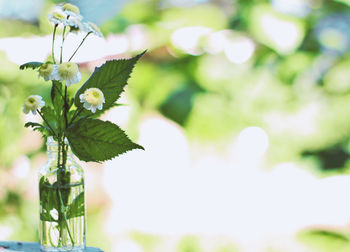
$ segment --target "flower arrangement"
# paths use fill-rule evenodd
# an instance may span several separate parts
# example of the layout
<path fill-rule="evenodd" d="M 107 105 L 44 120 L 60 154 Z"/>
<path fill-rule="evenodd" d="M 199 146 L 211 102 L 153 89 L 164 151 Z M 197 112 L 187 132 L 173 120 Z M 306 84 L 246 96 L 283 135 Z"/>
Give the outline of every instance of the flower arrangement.
<path fill-rule="evenodd" d="M 61 247 L 71 250 L 78 244 L 73 232 L 74 226 L 70 220 L 85 215 L 84 193 L 75 194 L 73 189 L 67 189 L 73 182 L 73 174 L 80 172 L 75 172 L 68 167 L 73 162 L 70 158 L 70 149 L 80 160 L 87 161 L 102 162 L 113 158 L 127 151 L 134 149 L 143 149 L 143 147 L 131 141 L 122 129 L 110 122 L 97 119 L 102 113 L 117 105 L 117 101 L 125 86 L 135 64 L 144 52 L 130 59 L 114 60 L 108 61 L 101 66 L 96 68 L 87 81 L 81 86 L 73 97 L 69 96 L 68 88 L 72 85 L 79 83 L 82 78 L 78 65 L 71 61 L 88 36 L 93 35 L 103 37 L 98 27 L 94 23 L 84 21 L 77 6 L 66 3 L 57 6 L 49 16 L 49 21 L 54 24 L 52 39 L 52 51 L 50 60 L 43 62 L 29 62 L 21 65 L 20 69 L 30 68 L 38 71 L 39 77 L 51 82 L 51 101 L 44 101 L 40 95 L 30 95 L 23 104 L 23 112 L 37 114 L 42 118 L 43 123 L 27 122 L 24 127 L 31 127 L 42 134 L 51 143 L 56 142 L 54 150 L 55 156 L 55 169 L 49 171 L 55 173 L 55 180 L 47 176 L 42 176 L 39 183 L 40 197 L 40 220 L 51 224 L 41 232 L 53 233 L 56 238 L 49 236 L 50 242 L 44 243 L 45 247 L 50 247 L 49 251 L 60 251 Z M 71 56 L 64 62 L 63 53 L 65 39 L 71 33 L 85 33 L 86 35 Z M 58 61 L 53 53 L 58 31 L 62 32 L 61 47 Z"/>

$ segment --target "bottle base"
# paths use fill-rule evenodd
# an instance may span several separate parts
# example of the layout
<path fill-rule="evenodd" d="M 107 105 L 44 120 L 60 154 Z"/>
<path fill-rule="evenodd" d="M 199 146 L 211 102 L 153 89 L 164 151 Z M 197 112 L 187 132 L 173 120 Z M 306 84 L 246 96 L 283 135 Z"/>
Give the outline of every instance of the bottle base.
<path fill-rule="evenodd" d="M 50 247 L 41 245 L 40 247 L 40 251 L 43 252 L 68 252 L 66 251 L 75 252 L 84 252 L 85 250 L 85 246 L 66 247 Z"/>

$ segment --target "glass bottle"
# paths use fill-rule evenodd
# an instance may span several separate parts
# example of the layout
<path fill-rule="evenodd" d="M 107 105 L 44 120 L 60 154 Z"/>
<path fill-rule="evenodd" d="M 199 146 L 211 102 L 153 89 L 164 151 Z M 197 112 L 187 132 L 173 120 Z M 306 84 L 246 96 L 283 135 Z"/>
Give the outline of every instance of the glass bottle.
<path fill-rule="evenodd" d="M 41 251 L 84 251 L 86 244 L 86 215 L 85 204 L 84 181 L 84 174 L 83 170 L 74 160 L 74 156 L 70 149 L 68 141 L 65 139 L 60 145 L 52 137 L 48 137 L 47 142 L 47 148 L 48 162 L 40 169 L 39 176 L 40 217 L 39 232 Z"/>

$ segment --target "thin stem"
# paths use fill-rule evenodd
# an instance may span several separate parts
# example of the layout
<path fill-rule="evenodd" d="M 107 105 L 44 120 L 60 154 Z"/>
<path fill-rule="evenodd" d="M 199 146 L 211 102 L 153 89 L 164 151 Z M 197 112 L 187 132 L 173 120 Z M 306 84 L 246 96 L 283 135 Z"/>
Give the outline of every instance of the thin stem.
<path fill-rule="evenodd" d="M 65 209 L 61 209 L 64 211 L 62 211 L 62 214 L 64 218 L 67 230 L 72 243 L 72 247 L 74 247 L 74 240 L 70 231 L 66 215 Z M 60 204 L 61 202 L 61 208 L 62 208 L 63 205 L 64 207 L 64 201 L 63 203 L 62 195 L 59 189 L 58 193 L 59 191 Z"/>
<path fill-rule="evenodd" d="M 68 191 L 64 198 L 63 198 L 61 190 L 64 186 L 66 186 L 70 184 L 70 172 L 66 169 L 67 157 L 68 146 L 65 142 L 65 138 L 63 135 L 63 139 L 59 142 L 59 146 L 61 149 L 59 148 L 59 155 L 58 153 L 59 157 L 62 150 L 62 165 L 58 167 L 57 179 L 59 186 L 57 189 L 58 196 L 59 200 L 59 218 L 60 234 L 59 241 L 62 245 L 62 241 L 64 234 L 64 226 L 65 226 L 71 241 L 72 247 L 74 247 L 75 243 L 72 235 L 70 229 L 68 222 L 66 213 L 67 209 L 67 202 L 69 197 L 70 191 Z"/>
<path fill-rule="evenodd" d="M 62 185 L 61 184 L 61 165 L 60 161 L 61 157 L 61 140 L 59 137 L 58 142 L 58 147 L 57 164 L 57 169 L 58 167 L 57 176 L 58 186 Z M 63 230 L 61 222 L 61 218 L 62 214 L 60 210 L 61 208 L 62 207 L 60 201 L 59 204 L 60 209 L 58 209 L 59 213 L 59 233 L 59 241 L 58 246 L 61 246 L 62 242 Z M 57 193 L 59 194 L 59 186 L 57 189 Z M 58 196 L 59 198 L 59 195 Z"/>
<path fill-rule="evenodd" d="M 58 137 L 54 130 L 53 129 L 48 122 L 44 117 L 41 112 L 37 109 L 36 111 L 37 111 L 40 116 L 41 116 L 44 121 L 48 126 L 52 132 L 54 136 L 55 135 L 57 137 Z"/>
<path fill-rule="evenodd" d="M 54 54 L 54 46 L 55 38 L 56 30 L 58 25 L 56 24 L 54 27 L 53 35 L 52 44 L 52 55 L 53 63 L 56 64 Z"/>
<path fill-rule="evenodd" d="M 65 25 L 63 30 L 62 37 L 62 41 L 60 55 L 60 64 L 62 64 L 62 59 L 63 47 L 65 39 L 65 35 L 66 27 Z"/>
<path fill-rule="evenodd" d="M 67 86 L 65 85 L 64 101 L 64 111 L 65 125 L 67 129 L 68 126 L 68 121 L 67 114 L 68 110 L 67 97 Z"/>
<path fill-rule="evenodd" d="M 73 116 L 70 122 L 70 124 L 73 123 L 76 118 L 83 110 L 83 108 L 81 108 L 77 110 Z"/>
<path fill-rule="evenodd" d="M 61 165 L 60 164 L 61 150 L 60 138 L 59 136 L 57 143 L 58 141 L 58 148 L 57 163 L 57 167 L 59 170 Z"/>
<path fill-rule="evenodd" d="M 57 91 L 64 100 L 64 97 L 60 90 L 58 88 L 55 84 L 51 84 L 55 86 L 53 87 L 55 87 Z M 61 83 L 60 83 L 61 85 L 63 84 Z"/>
<path fill-rule="evenodd" d="M 69 59 L 68 61 L 72 61 L 71 60 L 79 49 L 84 42 L 85 40 L 92 32 L 88 32 L 87 34 L 83 39 L 77 48 Z"/>

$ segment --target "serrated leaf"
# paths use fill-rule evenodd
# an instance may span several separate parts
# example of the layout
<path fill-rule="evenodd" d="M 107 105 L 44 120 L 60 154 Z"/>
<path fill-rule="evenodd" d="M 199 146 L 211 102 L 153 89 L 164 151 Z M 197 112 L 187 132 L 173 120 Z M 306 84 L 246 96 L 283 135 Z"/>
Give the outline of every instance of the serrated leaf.
<path fill-rule="evenodd" d="M 134 57 L 129 59 L 125 59 L 108 61 L 100 67 L 95 68 L 94 72 L 86 82 L 82 86 L 76 93 L 74 102 L 77 108 L 82 108 L 84 103 L 81 103 L 79 97 L 83 92 L 89 88 L 99 88 L 103 93 L 105 98 L 105 102 L 102 109 L 101 113 L 111 107 L 113 103 L 115 103 L 120 96 L 124 89 L 126 85 L 134 66 L 138 60 L 146 51 Z M 89 111 L 84 111 L 84 113 L 89 115 L 89 116 L 94 114 Z"/>
<path fill-rule="evenodd" d="M 34 127 L 32 128 L 37 127 L 42 127 L 44 126 L 38 123 L 32 122 L 28 122 L 26 123 L 25 123 L 24 127 Z"/>
<path fill-rule="evenodd" d="M 85 118 L 74 123 L 66 129 L 66 134 L 72 150 L 79 159 L 85 161 L 93 161 L 98 162 L 108 160 L 121 154 L 133 149 L 144 149 L 143 147 L 131 141 L 127 136 L 123 130 L 122 130 L 116 125 L 108 121 L 104 121 L 97 119 Z"/>
<path fill-rule="evenodd" d="M 48 135 L 46 131 L 45 132 L 46 128 L 42 127 L 36 127 L 32 129 L 34 130 L 32 131 L 37 131 L 41 132 L 44 136 Z"/>
<path fill-rule="evenodd" d="M 43 63 L 41 62 L 27 62 L 27 63 L 20 65 L 19 69 L 20 68 L 22 70 L 28 68 L 30 68 L 35 69 L 40 67 Z"/>
<path fill-rule="evenodd" d="M 38 131 L 42 133 L 43 135 L 47 135 L 47 132 L 46 131 L 50 132 L 49 131 L 51 130 L 45 127 L 41 124 L 32 122 L 28 122 L 23 126 L 26 127 L 32 127 L 33 129 L 33 131 Z"/>

